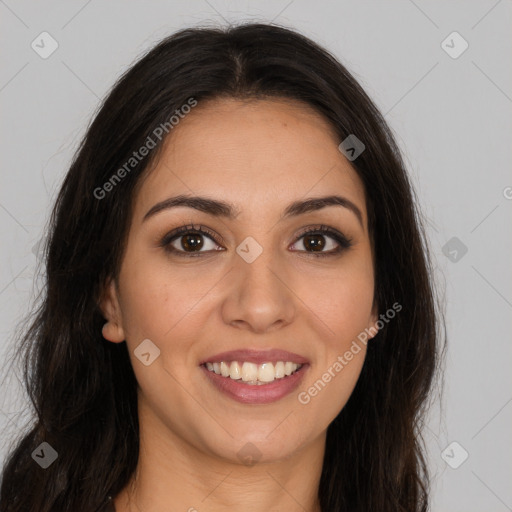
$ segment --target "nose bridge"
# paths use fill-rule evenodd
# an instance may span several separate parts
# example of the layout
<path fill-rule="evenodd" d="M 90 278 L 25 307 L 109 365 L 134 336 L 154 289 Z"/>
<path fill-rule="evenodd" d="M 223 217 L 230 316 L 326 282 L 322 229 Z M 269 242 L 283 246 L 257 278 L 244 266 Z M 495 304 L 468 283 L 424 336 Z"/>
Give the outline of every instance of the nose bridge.
<path fill-rule="evenodd" d="M 240 262 L 240 267 L 247 273 L 249 277 L 256 276 L 260 278 L 266 278 L 270 275 L 272 275 L 272 268 L 277 266 L 275 251 L 273 247 L 268 242 L 266 246 L 261 248 L 261 253 L 255 252 L 258 247 L 251 246 L 251 242 L 245 242 L 245 245 L 239 245 L 239 255 L 243 261 L 243 263 Z M 255 258 L 247 260 L 241 255 L 242 251 L 249 249 L 249 254 Z"/>
<path fill-rule="evenodd" d="M 271 237 L 267 232 L 267 236 L 261 234 L 258 238 L 262 243 L 251 236 L 246 237 L 238 246 L 236 250 L 238 258 L 236 262 L 236 270 L 243 275 L 242 284 L 244 289 L 250 287 L 254 290 L 265 290 L 270 293 L 276 286 L 276 273 L 279 272 L 280 265 L 276 256 L 277 252 L 275 248 L 271 245 Z"/>
<path fill-rule="evenodd" d="M 292 320 L 294 308 L 292 293 L 286 283 L 287 278 L 283 273 L 283 266 L 277 255 L 278 251 L 270 245 L 271 236 L 262 236 L 265 240 L 262 245 L 254 237 L 247 237 L 238 245 L 234 262 L 233 285 L 231 289 L 224 308 L 225 319 L 228 323 L 245 324 L 250 325 L 253 330 L 264 331 L 277 323 L 287 324 Z"/>

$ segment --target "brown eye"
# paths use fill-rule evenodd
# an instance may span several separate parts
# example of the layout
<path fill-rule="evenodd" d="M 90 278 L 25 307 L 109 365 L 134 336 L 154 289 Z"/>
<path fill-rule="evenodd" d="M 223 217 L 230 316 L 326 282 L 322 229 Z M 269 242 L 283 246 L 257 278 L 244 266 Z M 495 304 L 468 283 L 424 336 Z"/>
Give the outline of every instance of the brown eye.
<path fill-rule="evenodd" d="M 328 245 L 325 241 L 325 236 L 318 234 L 314 234 L 312 235 L 305 235 L 303 238 L 303 245 L 307 250 L 311 250 L 315 252 L 322 252 L 322 249 Z"/>
<path fill-rule="evenodd" d="M 304 249 L 300 252 L 305 252 L 317 256 L 328 256 L 338 254 L 352 246 L 352 241 L 339 232 L 328 227 L 322 226 L 319 228 L 310 228 L 300 236 L 298 240 L 300 240 Z M 294 245 L 300 242 L 296 241 Z"/>
<path fill-rule="evenodd" d="M 203 233 L 194 233 L 196 232 L 179 235 L 174 237 L 174 241 L 168 243 L 175 250 L 181 252 L 205 252 L 215 250 L 218 245 L 210 237 L 210 236 Z"/>
<path fill-rule="evenodd" d="M 215 240 L 215 234 L 206 228 L 191 226 L 183 226 L 168 234 L 161 240 L 160 245 L 167 251 L 182 256 L 200 256 L 211 251 L 220 250 L 219 245 Z"/>
<path fill-rule="evenodd" d="M 195 251 L 199 251 L 203 247 L 204 243 L 202 239 L 202 235 L 193 233 L 195 234 L 191 234 L 183 235 L 176 241 L 181 241 L 181 247 L 185 250 Z"/>

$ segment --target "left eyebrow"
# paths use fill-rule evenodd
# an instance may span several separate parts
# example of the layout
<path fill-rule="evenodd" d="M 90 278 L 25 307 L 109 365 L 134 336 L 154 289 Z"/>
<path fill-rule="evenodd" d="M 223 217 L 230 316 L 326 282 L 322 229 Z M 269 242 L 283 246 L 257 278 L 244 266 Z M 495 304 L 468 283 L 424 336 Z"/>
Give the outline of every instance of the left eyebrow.
<path fill-rule="evenodd" d="M 343 196 L 336 195 L 324 196 L 326 197 L 311 198 L 301 201 L 295 201 L 288 206 L 281 218 L 285 218 L 319 210 L 329 206 L 340 206 L 348 209 L 355 214 L 362 228 L 363 226 L 363 217 L 360 209 L 351 201 Z"/>
<path fill-rule="evenodd" d="M 223 201 L 200 196 L 192 196 L 180 195 L 178 196 L 169 198 L 154 205 L 144 216 L 142 222 L 162 211 L 178 207 L 187 207 L 195 209 L 216 217 L 223 217 L 233 220 L 240 214 L 240 210 L 236 208 L 233 204 Z M 355 214 L 361 226 L 363 227 L 363 217 L 360 209 L 351 201 L 343 196 L 335 195 L 321 197 L 310 198 L 303 200 L 295 201 L 288 205 L 282 214 L 281 219 L 292 217 L 319 210 L 329 206 L 340 206 L 346 208 Z"/>

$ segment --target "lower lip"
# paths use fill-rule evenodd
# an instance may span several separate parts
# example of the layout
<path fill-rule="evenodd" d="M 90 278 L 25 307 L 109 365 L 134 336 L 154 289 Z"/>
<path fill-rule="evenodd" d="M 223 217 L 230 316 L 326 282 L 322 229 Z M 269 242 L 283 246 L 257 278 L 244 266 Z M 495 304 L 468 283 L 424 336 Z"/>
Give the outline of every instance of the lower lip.
<path fill-rule="evenodd" d="M 202 369 L 216 388 L 238 402 L 249 404 L 265 404 L 277 401 L 289 394 L 298 387 L 309 365 L 304 363 L 301 368 L 291 375 L 278 379 L 266 384 L 260 385 L 253 385 L 245 384 L 240 380 L 234 380 L 228 377 L 225 377 L 207 369 L 205 366 L 201 365 Z"/>

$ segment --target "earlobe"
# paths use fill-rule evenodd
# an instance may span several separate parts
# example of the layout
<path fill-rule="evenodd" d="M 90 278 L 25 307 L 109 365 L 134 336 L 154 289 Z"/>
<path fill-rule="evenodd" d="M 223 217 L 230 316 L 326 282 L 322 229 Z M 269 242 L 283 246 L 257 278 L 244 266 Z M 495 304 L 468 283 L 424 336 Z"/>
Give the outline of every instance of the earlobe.
<path fill-rule="evenodd" d="M 119 303 L 115 282 L 112 278 L 105 287 L 99 305 L 104 317 L 108 321 L 103 325 L 102 334 L 105 339 L 109 341 L 118 343 L 124 341 L 125 339 L 124 329 L 123 329 Z"/>
<path fill-rule="evenodd" d="M 102 334 L 105 339 L 112 342 L 119 343 L 125 341 L 124 332 L 121 326 L 113 322 L 109 321 L 105 323 L 102 329 Z"/>

